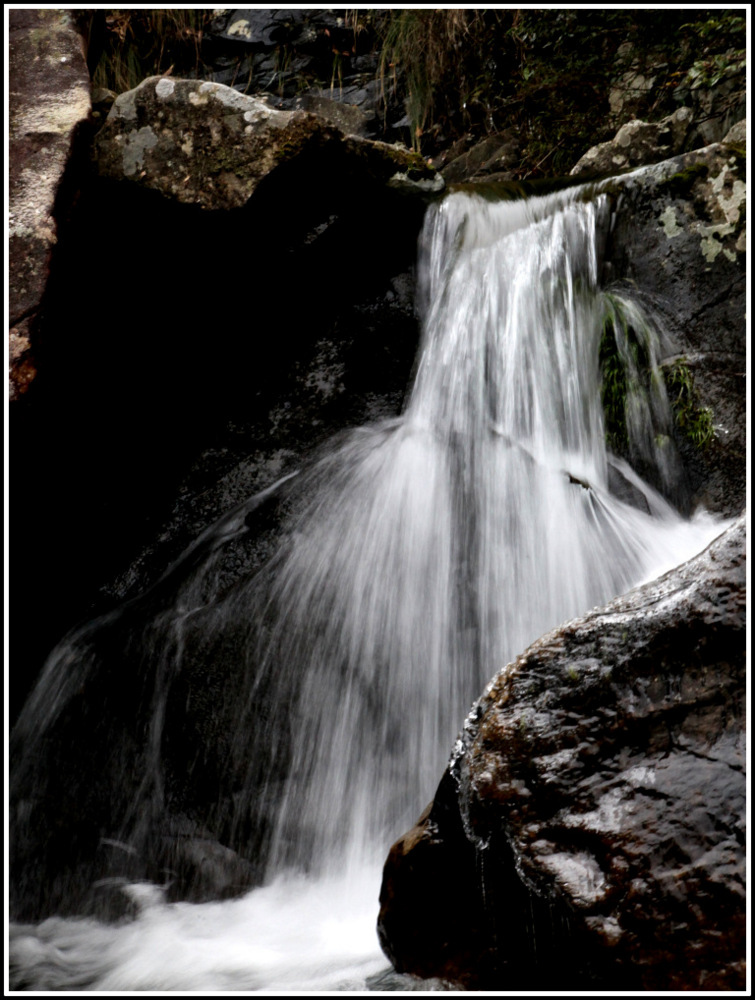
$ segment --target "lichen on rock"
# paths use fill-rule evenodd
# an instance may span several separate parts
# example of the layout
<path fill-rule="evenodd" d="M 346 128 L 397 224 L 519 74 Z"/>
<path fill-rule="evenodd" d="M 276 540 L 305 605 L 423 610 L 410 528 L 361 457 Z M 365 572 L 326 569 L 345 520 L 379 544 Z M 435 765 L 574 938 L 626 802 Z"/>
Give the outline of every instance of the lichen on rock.
<path fill-rule="evenodd" d="M 222 84 L 151 76 L 135 89 L 118 97 L 95 144 L 95 160 L 101 177 L 131 180 L 175 200 L 209 209 L 233 209 L 245 205 L 261 182 L 277 168 L 327 146 L 337 158 L 359 165 L 366 175 L 384 182 L 398 170 L 429 176 L 434 172 L 408 150 L 345 135 L 327 119 L 306 111 L 278 111 L 259 98 L 246 96 Z"/>

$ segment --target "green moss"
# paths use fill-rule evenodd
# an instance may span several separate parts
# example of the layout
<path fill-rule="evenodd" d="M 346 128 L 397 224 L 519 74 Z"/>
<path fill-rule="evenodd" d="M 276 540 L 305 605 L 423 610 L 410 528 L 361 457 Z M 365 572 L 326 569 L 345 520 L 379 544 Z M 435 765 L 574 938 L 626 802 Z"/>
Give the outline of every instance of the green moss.
<path fill-rule="evenodd" d="M 677 198 L 687 198 L 697 181 L 708 176 L 709 168 L 705 162 L 698 162 L 687 167 L 668 177 L 665 181 L 660 182 L 658 186 L 664 193 Z"/>
<path fill-rule="evenodd" d="M 538 178 L 532 180 L 512 181 L 490 181 L 480 180 L 455 183 L 449 184 L 446 190 L 450 192 L 459 191 L 476 194 L 491 202 L 520 200 L 532 197 L 545 195 L 552 192 L 585 185 L 584 177 L 564 177 Z M 589 201 L 593 196 L 593 187 L 585 189 L 584 200 Z"/>
<path fill-rule="evenodd" d="M 215 175 L 227 172 L 233 174 L 243 181 L 259 176 L 259 170 L 256 159 L 242 156 L 238 148 L 225 146 L 221 144 L 217 146 L 209 146 L 197 151 L 192 158 L 200 178 L 206 175 Z"/>
<path fill-rule="evenodd" d="M 703 451 L 710 445 L 715 433 L 712 410 L 701 405 L 688 364 L 684 359 L 678 359 L 664 370 L 665 378 L 677 426 L 682 434 L 697 448 Z"/>
<path fill-rule="evenodd" d="M 436 171 L 428 165 L 421 153 L 415 150 L 411 151 L 397 146 L 386 145 L 380 149 L 389 161 L 392 161 L 401 172 L 406 172 L 410 179 L 417 180 L 433 176 Z"/>

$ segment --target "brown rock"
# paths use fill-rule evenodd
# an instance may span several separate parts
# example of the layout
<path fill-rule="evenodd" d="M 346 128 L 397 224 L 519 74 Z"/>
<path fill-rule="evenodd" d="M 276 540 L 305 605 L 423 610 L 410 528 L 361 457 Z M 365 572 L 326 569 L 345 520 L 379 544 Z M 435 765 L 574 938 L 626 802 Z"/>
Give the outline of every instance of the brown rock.
<path fill-rule="evenodd" d="M 489 180 L 492 176 L 497 178 L 502 174 L 507 175 L 519 163 L 519 142 L 514 132 L 505 132 L 490 136 L 468 150 L 449 160 L 441 171 L 444 180 L 449 183 L 467 182 L 478 178 Z"/>
<path fill-rule="evenodd" d="M 90 112 L 90 84 L 81 42 L 69 14 L 63 9 L 11 9 L 9 17 L 9 95 L 10 129 L 9 158 L 9 314 L 11 330 L 11 399 L 23 394 L 36 374 L 30 342 L 30 320 L 36 314 L 45 288 L 51 251 L 57 237 L 53 205 L 70 155 L 75 132 Z"/>

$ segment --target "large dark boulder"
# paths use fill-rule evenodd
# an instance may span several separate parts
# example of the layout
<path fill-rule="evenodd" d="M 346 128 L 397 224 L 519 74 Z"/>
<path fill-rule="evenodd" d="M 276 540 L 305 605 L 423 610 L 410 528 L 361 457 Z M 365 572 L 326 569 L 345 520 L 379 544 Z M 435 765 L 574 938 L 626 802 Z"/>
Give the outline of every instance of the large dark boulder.
<path fill-rule="evenodd" d="M 219 898 L 260 881 L 266 805 L 252 796 L 269 761 L 262 737 L 266 702 L 250 698 L 254 664 L 240 668 L 250 608 L 236 615 L 237 627 L 223 629 L 224 596 L 271 557 L 280 520 L 272 504 L 245 526 L 254 539 L 225 550 L 219 578 L 212 582 L 218 601 L 195 619 L 190 655 L 169 680 L 154 666 L 173 641 L 160 618 L 177 593 L 153 585 L 187 546 L 220 516 L 307 460 L 322 442 L 345 428 L 399 414 L 417 346 L 413 266 L 425 202 L 386 184 L 397 168 L 366 142 L 339 160 L 342 135 L 318 120 L 313 148 L 276 165 L 237 207 L 222 201 L 210 170 L 205 179 L 213 204 L 186 202 L 128 178 L 102 177 L 95 162 L 57 245 L 39 336 L 40 372 L 14 434 L 14 530 L 45 559 L 19 561 L 15 570 L 12 787 L 13 866 L 12 911 L 17 919 L 38 919 L 55 912 L 121 913 L 112 878 L 164 880 L 166 868 L 173 872 L 171 898 Z M 20 710 L 50 651 L 79 620 L 92 620 L 52 652 L 39 700 Z M 165 720 L 165 772 L 150 754 L 154 718 Z M 106 265 L 90 276 L 93 253 L 100 249 Z M 76 315 L 75 337 L 61 335 Z M 239 729 L 239 704 L 248 706 Z M 207 649 L 207 636 L 224 635 Z"/>
<path fill-rule="evenodd" d="M 385 867 L 379 927 L 383 947 L 399 971 L 446 978 L 467 988 L 663 989 L 744 989 L 745 905 L 745 522 L 743 517 L 700 555 L 667 575 L 546 635 L 495 677 L 471 711 L 433 804 L 414 829 L 394 845 Z"/>

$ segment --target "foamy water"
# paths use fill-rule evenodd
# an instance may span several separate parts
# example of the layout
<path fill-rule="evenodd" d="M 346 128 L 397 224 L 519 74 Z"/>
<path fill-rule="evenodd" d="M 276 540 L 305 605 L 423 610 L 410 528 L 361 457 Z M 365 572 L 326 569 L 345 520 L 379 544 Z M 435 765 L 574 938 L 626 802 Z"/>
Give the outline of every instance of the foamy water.
<path fill-rule="evenodd" d="M 160 889 L 147 885 L 132 885 L 128 890 L 141 909 L 134 919 L 116 926 L 89 919 L 52 918 L 32 928 L 16 925 L 11 929 L 11 974 L 19 978 L 18 986 L 42 990 L 154 991 L 357 991 L 366 989 L 368 980 L 386 969 L 387 963 L 378 946 L 375 930 L 377 881 L 375 871 L 364 877 L 310 880 L 303 876 L 284 877 L 237 900 L 202 904 L 164 903 Z"/>

